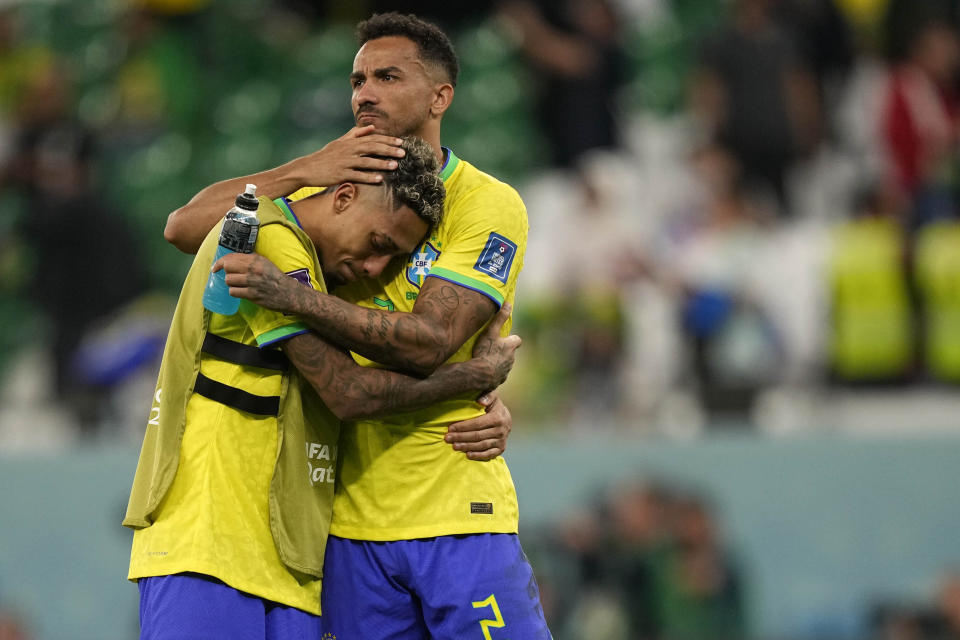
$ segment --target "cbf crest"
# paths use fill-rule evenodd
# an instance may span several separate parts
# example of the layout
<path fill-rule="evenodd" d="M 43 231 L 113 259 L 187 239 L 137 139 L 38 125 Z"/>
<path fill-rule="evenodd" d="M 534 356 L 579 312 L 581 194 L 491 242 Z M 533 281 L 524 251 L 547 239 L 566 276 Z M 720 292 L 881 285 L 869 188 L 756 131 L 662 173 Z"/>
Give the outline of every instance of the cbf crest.
<path fill-rule="evenodd" d="M 412 253 L 406 271 L 406 276 L 409 282 L 418 288 L 422 286 L 424 280 L 429 273 L 435 260 L 439 257 L 440 252 L 428 242 L 424 242 L 419 249 Z"/>

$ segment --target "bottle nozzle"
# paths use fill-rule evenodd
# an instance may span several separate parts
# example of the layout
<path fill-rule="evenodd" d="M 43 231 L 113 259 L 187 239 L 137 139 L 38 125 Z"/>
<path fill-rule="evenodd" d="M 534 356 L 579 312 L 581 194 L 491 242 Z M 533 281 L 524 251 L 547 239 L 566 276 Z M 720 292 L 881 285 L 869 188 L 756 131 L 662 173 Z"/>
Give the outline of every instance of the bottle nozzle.
<path fill-rule="evenodd" d="M 236 206 L 237 206 L 248 211 L 256 211 L 258 207 L 258 202 L 255 193 L 257 187 L 253 184 L 247 184 L 244 192 L 238 195 L 235 201 Z"/>

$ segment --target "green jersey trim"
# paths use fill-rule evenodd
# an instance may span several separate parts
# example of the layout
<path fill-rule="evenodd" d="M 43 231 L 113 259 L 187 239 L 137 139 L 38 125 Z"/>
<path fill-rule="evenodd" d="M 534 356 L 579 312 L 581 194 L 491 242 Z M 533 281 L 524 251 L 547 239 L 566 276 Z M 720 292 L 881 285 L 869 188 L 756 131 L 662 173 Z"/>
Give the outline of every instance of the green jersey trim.
<path fill-rule="evenodd" d="M 287 339 L 300 334 L 305 333 L 310 330 L 306 325 L 300 322 L 296 322 L 291 324 L 276 328 L 268 331 L 256 337 L 257 343 L 260 348 L 266 347 L 281 340 Z"/>
<path fill-rule="evenodd" d="M 281 197 L 273 200 L 274 204 L 279 208 L 287 219 L 302 229 L 302 225 L 300 224 L 299 220 L 293 212 L 286 198 Z"/>
<path fill-rule="evenodd" d="M 427 277 L 438 277 L 442 279 L 478 292 L 492 299 L 498 307 L 502 306 L 504 299 L 503 295 L 495 288 L 483 282 L 448 269 L 440 267 L 433 267 L 427 275 Z"/>
<path fill-rule="evenodd" d="M 439 174 L 442 179 L 445 183 L 453 173 L 460 162 L 460 159 L 448 148 L 444 147 L 447 153 L 447 159 L 442 169 Z"/>

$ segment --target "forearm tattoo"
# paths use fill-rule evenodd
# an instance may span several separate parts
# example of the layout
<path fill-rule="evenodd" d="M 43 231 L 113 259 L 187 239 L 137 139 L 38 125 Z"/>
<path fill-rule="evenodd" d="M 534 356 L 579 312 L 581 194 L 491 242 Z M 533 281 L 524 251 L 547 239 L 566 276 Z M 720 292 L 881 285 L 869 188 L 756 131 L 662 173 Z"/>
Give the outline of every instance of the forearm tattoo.
<path fill-rule="evenodd" d="M 480 392 L 494 385 L 501 376 L 506 376 L 498 359 L 477 359 L 442 367 L 427 378 L 421 379 L 382 369 L 362 367 L 356 364 L 348 354 L 312 336 L 290 343 L 286 350 L 292 362 L 334 413 L 349 418 L 367 417 L 423 408 L 442 400 L 469 392 Z M 508 361 L 505 365 L 508 372 L 511 365 Z"/>
<path fill-rule="evenodd" d="M 289 306 L 324 337 L 341 346 L 382 364 L 404 370 L 418 372 L 431 371 L 447 360 L 466 340 L 483 326 L 495 310 L 492 302 L 482 295 L 454 285 L 444 284 L 440 286 L 425 287 L 417 301 L 417 313 L 394 312 L 368 309 L 351 304 L 330 295 L 319 295 L 303 287 L 287 288 L 296 298 Z"/>

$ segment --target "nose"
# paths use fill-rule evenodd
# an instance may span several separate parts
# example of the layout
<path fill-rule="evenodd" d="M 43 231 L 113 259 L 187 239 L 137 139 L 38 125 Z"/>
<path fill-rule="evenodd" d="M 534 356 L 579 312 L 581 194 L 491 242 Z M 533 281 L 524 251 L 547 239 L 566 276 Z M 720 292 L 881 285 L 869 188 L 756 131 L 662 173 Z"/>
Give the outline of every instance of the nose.
<path fill-rule="evenodd" d="M 381 256 L 372 256 L 366 259 L 363 263 L 363 270 L 367 277 L 376 277 L 380 275 L 390 261 L 392 256 L 388 255 L 383 255 Z"/>
<path fill-rule="evenodd" d="M 371 87 L 371 82 L 363 82 L 359 87 L 355 89 L 353 99 L 358 107 L 367 104 L 376 104 L 378 101 L 375 91 Z"/>

